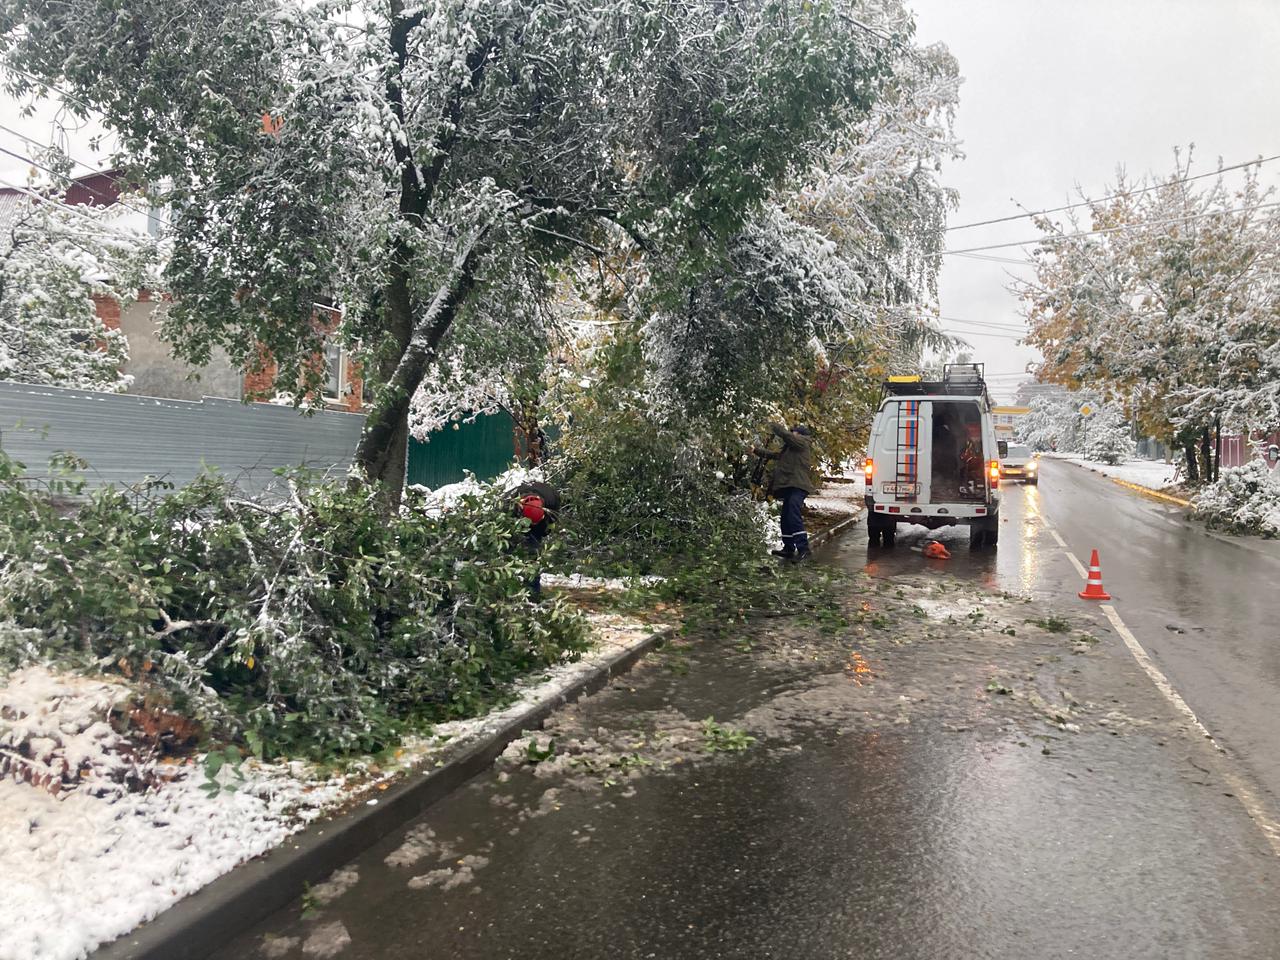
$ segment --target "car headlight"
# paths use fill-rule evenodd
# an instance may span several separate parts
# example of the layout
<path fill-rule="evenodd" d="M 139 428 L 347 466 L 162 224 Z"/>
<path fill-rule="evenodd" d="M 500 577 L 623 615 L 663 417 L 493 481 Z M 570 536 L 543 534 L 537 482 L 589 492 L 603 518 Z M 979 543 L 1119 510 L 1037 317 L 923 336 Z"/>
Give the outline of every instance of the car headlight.
<path fill-rule="evenodd" d="M 1037 468 L 1037 464 L 1033 461 L 1027 464 L 1025 468 L 1028 472 L 1034 472 Z"/>

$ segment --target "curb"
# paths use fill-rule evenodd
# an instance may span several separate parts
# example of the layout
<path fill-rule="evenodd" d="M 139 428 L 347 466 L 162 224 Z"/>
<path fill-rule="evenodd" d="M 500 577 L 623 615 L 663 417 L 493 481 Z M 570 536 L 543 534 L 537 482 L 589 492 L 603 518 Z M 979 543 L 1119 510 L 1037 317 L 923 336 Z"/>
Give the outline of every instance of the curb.
<path fill-rule="evenodd" d="M 441 766 L 410 773 L 380 796 L 377 806 L 361 806 L 309 826 L 264 855 L 239 866 L 178 903 L 153 920 L 92 953 L 94 960 L 202 960 L 244 931 L 295 900 L 307 884 L 318 882 L 381 838 L 404 825 L 471 778 L 487 770 L 510 742 L 527 730 L 537 728 L 556 708 L 595 692 L 616 675 L 629 670 L 637 660 L 669 637 L 675 630 L 669 626 L 655 632 L 604 661 L 570 687 L 527 708 L 494 733 L 464 745 Z"/>
<path fill-rule="evenodd" d="M 1192 508 L 1192 502 L 1148 487 L 1111 477 L 1112 482 L 1141 494 L 1174 504 L 1186 508 Z"/>
<path fill-rule="evenodd" d="M 866 510 L 862 508 L 859 512 L 839 522 L 830 528 L 810 537 L 810 548 L 817 548 L 861 519 Z"/>
<path fill-rule="evenodd" d="M 1107 475 L 1102 472 L 1064 458 L 1053 458 L 1054 459 L 1091 472 L 1110 480 L 1115 484 L 1143 495 L 1148 496 L 1177 505 L 1184 508 L 1190 509 L 1193 505 L 1190 501 L 1167 494 L 1155 489 Z"/>

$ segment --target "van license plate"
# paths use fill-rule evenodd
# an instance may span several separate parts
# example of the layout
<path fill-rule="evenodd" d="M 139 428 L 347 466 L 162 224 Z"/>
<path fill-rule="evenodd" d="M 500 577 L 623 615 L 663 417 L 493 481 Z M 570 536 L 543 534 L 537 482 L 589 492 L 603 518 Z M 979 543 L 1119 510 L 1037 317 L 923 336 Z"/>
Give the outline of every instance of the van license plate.
<path fill-rule="evenodd" d="M 897 495 L 915 495 L 919 494 L 920 488 L 920 484 L 916 482 L 886 482 L 882 484 L 882 490 L 884 493 Z"/>

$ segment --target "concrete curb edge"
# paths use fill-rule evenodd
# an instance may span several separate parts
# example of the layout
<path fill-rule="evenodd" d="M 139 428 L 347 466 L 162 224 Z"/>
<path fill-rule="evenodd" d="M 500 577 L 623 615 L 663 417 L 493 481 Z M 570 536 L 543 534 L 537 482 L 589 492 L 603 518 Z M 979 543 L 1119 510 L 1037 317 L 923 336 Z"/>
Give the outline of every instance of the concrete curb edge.
<path fill-rule="evenodd" d="M 318 882 L 384 836 L 403 826 L 474 776 L 487 770 L 510 742 L 528 730 L 537 728 L 555 709 L 595 692 L 673 634 L 673 627 L 661 628 L 615 654 L 563 691 L 531 705 L 492 734 L 464 744 L 439 767 L 411 772 L 379 796 L 377 806 L 362 805 L 309 825 L 266 854 L 238 866 L 142 926 L 90 954 L 96 960 L 202 960 L 230 940 L 296 899 L 308 883 Z"/>
<path fill-rule="evenodd" d="M 1143 495 L 1148 496 L 1186 508 L 1190 508 L 1194 505 L 1189 501 L 1142 485 L 1111 477 L 1112 482 Z"/>
<path fill-rule="evenodd" d="M 1054 457 L 1053 459 L 1087 470 L 1112 481 L 1113 483 L 1143 495 L 1159 499 L 1189 509 L 1193 506 L 1191 502 L 1149 487 L 1107 475 L 1103 472 L 1065 458 Z"/>
<path fill-rule="evenodd" d="M 859 512 L 839 522 L 826 530 L 813 535 L 810 539 L 811 548 L 815 548 L 828 541 L 861 519 L 866 510 L 860 508 Z"/>

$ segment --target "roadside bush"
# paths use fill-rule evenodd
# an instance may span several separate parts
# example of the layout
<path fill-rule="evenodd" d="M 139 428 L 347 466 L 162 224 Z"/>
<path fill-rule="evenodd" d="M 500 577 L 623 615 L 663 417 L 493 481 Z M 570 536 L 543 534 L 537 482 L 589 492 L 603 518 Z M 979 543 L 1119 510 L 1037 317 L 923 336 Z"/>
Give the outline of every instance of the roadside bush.
<path fill-rule="evenodd" d="M 751 498 L 745 479 L 734 480 L 730 460 L 710 438 L 681 423 L 661 422 L 637 401 L 608 398 L 582 402 L 574 411 L 570 428 L 557 444 L 549 478 L 565 495 L 558 535 L 564 542 L 564 555 L 574 571 L 607 576 L 656 575 L 662 579 L 636 597 L 643 604 L 656 597 L 681 604 L 686 631 L 731 629 L 755 617 L 836 610 L 828 573 L 782 564 L 768 556 L 768 507 Z"/>
<path fill-rule="evenodd" d="M 153 484 L 125 491 L 108 488 L 88 493 L 70 472 L 44 486 L 23 479 L 22 466 L 0 454 L 0 624 L 0 652 L 12 665 L 32 658 L 31 628 L 40 631 L 39 657 L 123 673 L 171 698 L 174 709 L 196 717 L 218 738 L 238 740 L 260 755 L 306 755 L 314 758 L 384 749 L 411 726 L 474 713 L 503 694 L 506 684 L 524 672 L 555 663 L 585 647 L 585 626 L 574 610 L 554 600 L 535 605 L 527 595 L 532 563 L 514 546 L 523 529 L 492 491 L 464 498 L 443 516 L 429 515 L 411 493 L 399 514 L 386 516 L 377 491 L 292 477 L 292 502 L 271 506 L 245 498 L 219 477 L 206 476 L 173 493 Z"/>
<path fill-rule="evenodd" d="M 578 413 L 557 447 L 550 465 L 552 481 L 564 492 L 564 513 L 559 530 L 577 570 L 611 575 L 670 574 L 731 556 L 759 555 L 764 545 L 764 508 L 724 478 L 725 458 L 707 450 L 711 446 L 685 428 L 658 423 L 637 404 L 592 406 Z"/>
<path fill-rule="evenodd" d="M 1201 489 L 1195 500 L 1194 514 L 1212 528 L 1272 538 L 1280 536 L 1280 470 L 1271 470 L 1262 459 L 1256 458 L 1243 465 L 1221 469 L 1219 480 Z"/>

